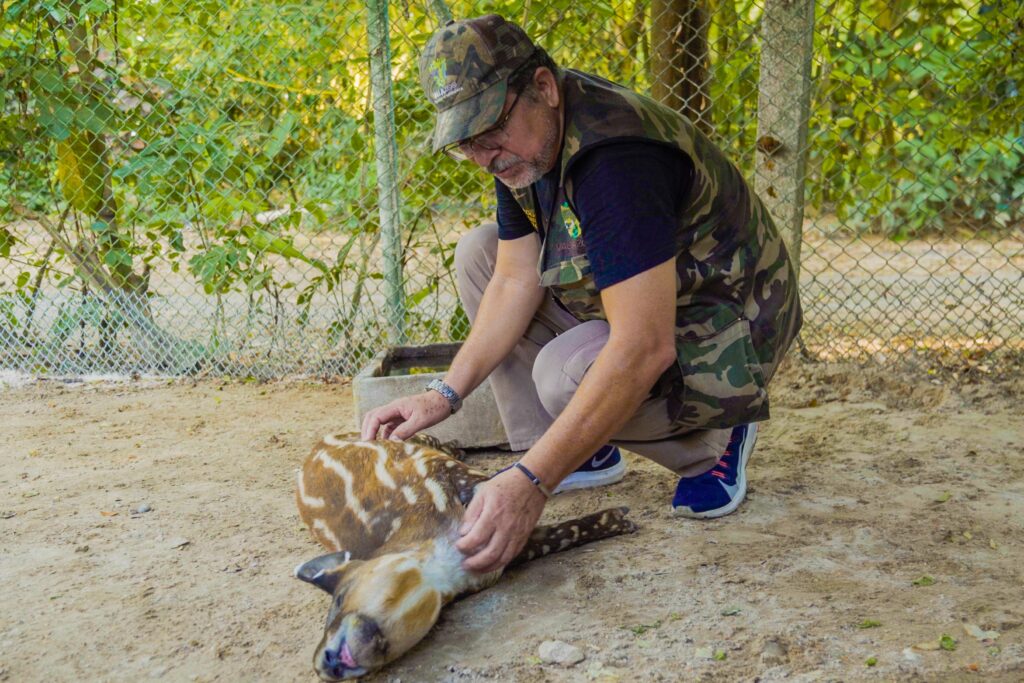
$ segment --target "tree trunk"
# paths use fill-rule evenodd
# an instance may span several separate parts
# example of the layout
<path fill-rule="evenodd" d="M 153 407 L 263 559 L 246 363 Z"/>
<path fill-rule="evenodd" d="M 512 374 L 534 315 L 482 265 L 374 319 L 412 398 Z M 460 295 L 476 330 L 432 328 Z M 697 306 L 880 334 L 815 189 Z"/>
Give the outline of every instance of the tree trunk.
<path fill-rule="evenodd" d="M 651 0 L 651 34 L 652 94 L 654 98 L 687 116 L 702 131 L 711 132 L 711 105 L 708 76 L 707 13 L 702 0 Z"/>
<path fill-rule="evenodd" d="M 117 221 L 116 201 L 113 195 L 111 157 L 105 135 L 98 135 L 89 131 L 80 131 L 91 139 L 94 149 L 94 163 L 88 166 L 98 177 L 82 178 L 83 182 L 102 185 L 99 195 L 103 198 L 94 217 L 105 224 L 106 228 L 99 233 L 95 244 L 88 245 L 80 244 L 79 248 L 95 250 L 102 261 L 108 251 L 115 249 L 128 253 L 131 245 L 129 237 L 121 233 Z M 109 93 L 97 79 L 97 72 L 103 71 L 103 65 L 90 48 L 86 26 L 74 18 L 79 10 L 79 3 L 72 3 L 72 11 L 63 25 L 69 48 L 78 69 L 79 93 L 84 102 L 102 101 Z M 131 263 L 118 262 L 110 267 L 119 288 L 140 297 L 145 297 L 148 284 L 145 278 L 135 273 Z"/>

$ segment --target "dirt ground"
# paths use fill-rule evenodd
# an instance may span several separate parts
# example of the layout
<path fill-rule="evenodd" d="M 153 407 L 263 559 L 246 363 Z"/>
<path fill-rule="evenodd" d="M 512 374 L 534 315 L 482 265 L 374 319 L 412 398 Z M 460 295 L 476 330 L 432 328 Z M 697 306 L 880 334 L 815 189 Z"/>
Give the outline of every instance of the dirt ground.
<path fill-rule="evenodd" d="M 544 515 L 555 520 L 613 505 L 629 505 L 641 531 L 536 561 L 507 574 L 497 586 L 449 606 L 430 637 L 372 681 L 727 681 L 1024 680 L 1024 375 L 1008 373 L 998 380 L 974 375 L 907 373 L 845 365 L 792 363 L 774 380 L 774 419 L 764 427 L 750 467 L 750 497 L 736 514 L 714 522 L 681 521 L 668 514 L 673 478 L 635 456 L 625 481 L 605 489 L 559 496 Z M 9 375 L 0 388 L 0 681 L 314 681 L 310 660 L 327 608 L 327 596 L 291 577 L 294 565 L 321 552 L 299 521 L 293 499 L 294 471 L 319 435 L 351 426 L 351 388 L 341 384 L 139 381 L 13 384 Z M 546 639 L 562 639 L 582 649 L 585 660 L 568 669 L 540 663 L 537 647 Z M 495 468 L 510 457 L 492 452 L 469 456 L 481 468 Z"/>

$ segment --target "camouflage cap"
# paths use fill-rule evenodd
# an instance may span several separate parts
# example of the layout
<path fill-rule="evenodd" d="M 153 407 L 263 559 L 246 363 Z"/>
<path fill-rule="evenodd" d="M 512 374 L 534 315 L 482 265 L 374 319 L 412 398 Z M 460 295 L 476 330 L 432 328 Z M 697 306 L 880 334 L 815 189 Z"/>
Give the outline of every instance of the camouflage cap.
<path fill-rule="evenodd" d="M 508 77 L 532 55 L 536 48 L 522 28 L 498 15 L 493 14 L 471 19 L 451 22 L 434 33 L 423 50 L 419 62 L 421 85 L 428 98 L 437 107 L 437 118 L 432 138 L 432 151 L 436 152 L 446 145 L 471 137 L 488 129 L 497 122 L 504 107 Z"/>

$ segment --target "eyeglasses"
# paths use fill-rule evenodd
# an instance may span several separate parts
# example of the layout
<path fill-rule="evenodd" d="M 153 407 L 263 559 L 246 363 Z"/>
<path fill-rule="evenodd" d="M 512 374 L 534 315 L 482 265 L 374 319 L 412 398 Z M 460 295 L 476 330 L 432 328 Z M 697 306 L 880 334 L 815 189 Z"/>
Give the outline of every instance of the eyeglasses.
<path fill-rule="evenodd" d="M 448 156 L 458 161 L 466 161 L 471 155 L 480 150 L 492 151 L 499 148 L 508 138 L 505 128 L 522 93 L 517 93 L 511 105 L 494 126 L 474 136 L 448 144 L 441 150 Z"/>

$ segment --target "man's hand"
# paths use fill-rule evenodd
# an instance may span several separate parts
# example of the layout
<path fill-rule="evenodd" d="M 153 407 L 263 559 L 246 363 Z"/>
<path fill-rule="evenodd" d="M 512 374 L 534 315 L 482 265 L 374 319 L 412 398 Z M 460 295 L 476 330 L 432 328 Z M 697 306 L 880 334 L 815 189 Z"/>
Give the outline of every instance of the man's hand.
<path fill-rule="evenodd" d="M 501 473 L 478 487 L 464 517 L 460 530 L 461 537 L 454 547 L 468 557 L 461 563 L 464 569 L 479 573 L 485 573 L 498 570 L 510 562 L 522 549 L 534 529 L 546 503 L 546 497 L 523 473 L 513 468 Z"/>
<path fill-rule="evenodd" d="M 442 421 L 451 415 L 451 407 L 447 399 L 437 392 L 432 390 L 420 394 L 404 397 L 369 411 L 364 417 L 361 430 L 361 439 L 370 440 L 378 437 L 382 439 L 403 440 Z"/>

